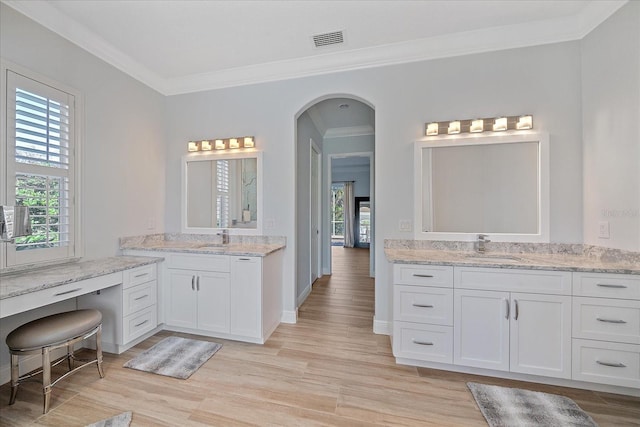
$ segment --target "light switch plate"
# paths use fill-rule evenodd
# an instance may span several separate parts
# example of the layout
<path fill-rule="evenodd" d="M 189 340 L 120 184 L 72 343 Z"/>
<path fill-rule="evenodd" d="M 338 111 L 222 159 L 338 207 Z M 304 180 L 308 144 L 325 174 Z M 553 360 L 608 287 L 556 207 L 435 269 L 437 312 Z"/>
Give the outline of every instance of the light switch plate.
<path fill-rule="evenodd" d="M 399 223 L 399 230 L 401 231 L 408 232 L 412 231 L 412 224 L 410 220 L 400 220 Z"/>
<path fill-rule="evenodd" d="M 599 224 L 599 231 L 598 236 L 599 238 L 608 239 L 610 238 L 610 225 L 608 221 L 600 221 Z"/>

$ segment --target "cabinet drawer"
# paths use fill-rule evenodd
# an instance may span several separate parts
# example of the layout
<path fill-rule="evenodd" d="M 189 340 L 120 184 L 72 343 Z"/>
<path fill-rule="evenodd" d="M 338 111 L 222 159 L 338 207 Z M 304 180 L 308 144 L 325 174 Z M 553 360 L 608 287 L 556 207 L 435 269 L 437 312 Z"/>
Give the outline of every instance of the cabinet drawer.
<path fill-rule="evenodd" d="M 153 264 L 124 271 L 123 287 L 124 289 L 138 285 L 156 279 L 156 266 L 157 265 Z"/>
<path fill-rule="evenodd" d="M 123 340 L 125 344 L 153 329 L 157 326 L 157 310 L 155 305 L 154 305 L 134 314 L 124 317 L 123 322 Z"/>
<path fill-rule="evenodd" d="M 393 352 L 395 357 L 444 363 L 452 363 L 453 359 L 453 328 L 446 326 L 428 325 L 394 321 Z"/>
<path fill-rule="evenodd" d="M 205 271 L 228 272 L 230 271 L 229 264 L 229 256 L 225 255 L 209 255 L 187 254 L 170 254 L 168 262 L 168 268 L 184 269 Z"/>
<path fill-rule="evenodd" d="M 640 301 L 579 297 L 573 297 L 573 338 L 580 338 L 629 343 L 634 344 L 640 344 Z"/>
<path fill-rule="evenodd" d="M 571 295 L 571 285 L 572 279 L 571 272 L 539 270 L 531 270 L 469 267 L 454 267 L 454 284 L 455 288 L 486 290 L 564 295 Z"/>
<path fill-rule="evenodd" d="M 123 291 L 123 315 L 126 316 L 142 309 L 156 304 L 157 286 L 157 281 L 152 281 L 134 287 L 128 288 Z"/>
<path fill-rule="evenodd" d="M 400 321 L 435 324 L 447 326 L 453 326 L 453 289 L 447 288 L 424 287 L 401 285 L 394 285 L 394 319 Z"/>
<path fill-rule="evenodd" d="M 580 296 L 602 297 L 607 298 L 630 299 L 640 300 L 640 276 L 616 274 L 586 273 L 577 272 L 573 274 L 573 295 Z"/>
<path fill-rule="evenodd" d="M 640 346 L 638 345 L 603 342 L 587 340 L 573 339 L 573 370 L 572 379 L 628 387 L 640 388 Z"/>
<path fill-rule="evenodd" d="M 394 284 L 430 286 L 443 287 L 453 287 L 453 267 L 445 266 L 428 266 L 401 264 L 394 264 Z"/>

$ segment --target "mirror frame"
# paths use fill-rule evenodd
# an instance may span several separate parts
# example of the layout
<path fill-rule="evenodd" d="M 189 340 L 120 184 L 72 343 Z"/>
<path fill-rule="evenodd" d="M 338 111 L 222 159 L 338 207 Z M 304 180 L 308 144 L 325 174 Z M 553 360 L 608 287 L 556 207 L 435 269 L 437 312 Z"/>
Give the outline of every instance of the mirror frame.
<path fill-rule="evenodd" d="M 256 158 L 257 180 L 257 211 L 256 228 L 236 228 L 230 227 L 226 228 L 230 235 L 258 235 L 262 234 L 263 222 L 263 175 L 262 152 L 255 150 L 250 151 L 230 152 L 214 152 L 206 153 L 200 152 L 187 154 L 182 157 L 181 174 L 182 174 L 181 197 L 181 232 L 193 234 L 216 234 L 225 228 L 193 227 L 189 227 L 187 223 L 187 190 L 188 186 L 187 165 L 190 162 L 221 160 L 231 160 L 252 158 Z"/>
<path fill-rule="evenodd" d="M 493 242 L 519 242 L 548 243 L 550 238 L 549 231 L 550 210 L 549 151 L 549 135 L 543 132 L 519 131 L 518 132 L 494 133 L 487 133 L 471 135 L 450 135 L 439 137 L 425 138 L 414 142 L 414 239 L 419 240 L 472 241 L 477 241 L 477 235 L 484 232 L 471 233 L 465 232 L 422 232 L 423 181 L 422 149 L 430 148 L 460 146 L 498 144 L 524 142 L 538 142 L 538 167 L 539 185 L 538 204 L 539 208 L 538 223 L 538 233 L 534 234 L 506 233 L 497 233 L 485 232 Z M 426 185 L 430 185 L 427 181 Z"/>

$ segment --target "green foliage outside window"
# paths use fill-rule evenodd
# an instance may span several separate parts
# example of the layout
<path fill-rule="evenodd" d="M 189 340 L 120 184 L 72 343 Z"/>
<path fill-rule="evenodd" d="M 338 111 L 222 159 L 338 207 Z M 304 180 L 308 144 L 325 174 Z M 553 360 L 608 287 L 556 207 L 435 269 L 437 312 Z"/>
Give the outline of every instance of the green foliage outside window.
<path fill-rule="evenodd" d="M 32 235 L 24 237 L 16 238 L 16 249 L 20 250 L 53 247 L 60 245 L 60 178 L 51 178 L 34 175 L 16 175 L 16 205 L 29 206 L 32 228 Z"/>

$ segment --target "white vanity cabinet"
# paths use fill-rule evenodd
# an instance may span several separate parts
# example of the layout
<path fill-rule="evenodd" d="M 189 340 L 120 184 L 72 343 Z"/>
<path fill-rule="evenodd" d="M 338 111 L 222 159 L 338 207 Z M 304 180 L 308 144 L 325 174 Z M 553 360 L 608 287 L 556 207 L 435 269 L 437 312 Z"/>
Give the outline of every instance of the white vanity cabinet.
<path fill-rule="evenodd" d="M 211 332 L 229 333 L 229 298 L 230 278 L 228 257 L 223 255 L 170 254 L 167 264 L 167 299 L 165 309 L 165 321 L 168 326 L 196 329 Z"/>
<path fill-rule="evenodd" d="M 628 275 L 593 273 L 573 273 L 573 379 L 627 387 L 640 388 L 640 277 Z"/>
<path fill-rule="evenodd" d="M 165 316 L 166 328 L 171 330 L 263 344 L 280 323 L 282 312 L 282 255 L 280 250 L 263 257 L 254 256 L 216 255 L 180 253 L 171 253 L 166 255 Z"/>
<path fill-rule="evenodd" d="M 557 271 L 456 267 L 454 277 L 454 363 L 459 365 L 569 379 L 571 376 L 571 273 Z"/>
<path fill-rule="evenodd" d="M 403 358 L 444 363 L 452 363 L 453 345 L 453 267 L 443 266 L 428 266 L 395 264 L 394 269 L 394 310 L 393 353 L 398 358 Z"/>
<path fill-rule="evenodd" d="M 158 324 L 157 290 L 158 288 L 156 263 L 122 271 L 122 284 L 104 289 L 97 292 L 77 297 L 77 305 L 79 309 L 86 308 L 95 308 L 100 310 L 103 315 L 102 345 L 104 351 L 118 354 L 125 351 L 154 333 Z"/>

